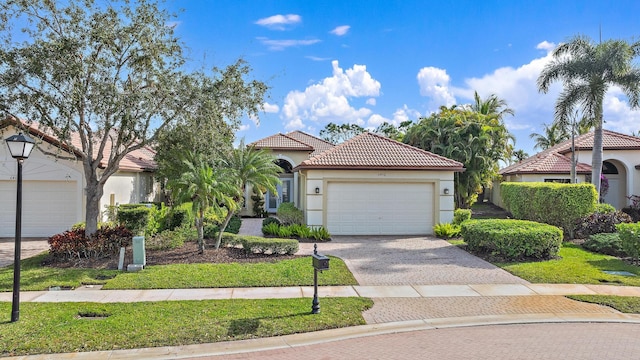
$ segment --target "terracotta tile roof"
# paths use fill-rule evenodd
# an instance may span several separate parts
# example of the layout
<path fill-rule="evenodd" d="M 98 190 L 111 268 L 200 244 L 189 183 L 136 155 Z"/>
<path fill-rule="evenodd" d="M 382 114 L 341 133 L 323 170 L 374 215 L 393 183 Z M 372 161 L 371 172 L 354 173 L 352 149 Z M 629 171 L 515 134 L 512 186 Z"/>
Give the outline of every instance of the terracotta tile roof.
<path fill-rule="evenodd" d="M 615 132 L 609 130 L 603 129 L 603 150 L 636 150 L 640 149 L 640 138 L 633 136 Z M 591 150 L 593 147 L 593 142 L 594 132 L 589 132 L 589 133 L 581 135 L 575 138 L 575 146 L 576 150 Z M 562 154 L 570 153 L 571 149 L 571 140 L 567 140 L 562 143 L 555 146 L 554 149 L 558 152 Z"/>
<path fill-rule="evenodd" d="M 571 171 L 571 159 L 551 149 L 548 149 L 524 160 L 506 167 L 500 170 L 499 174 L 503 175 L 526 174 L 569 174 Z M 576 163 L 576 173 L 581 174 L 591 174 L 591 166 L 584 163 Z"/>
<path fill-rule="evenodd" d="M 287 135 L 279 133 L 249 144 L 249 146 L 253 146 L 257 149 L 284 150 L 303 151 L 307 151 L 311 152 L 315 149 L 313 147 L 301 141 L 295 139 Z"/>
<path fill-rule="evenodd" d="M 412 170 L 438 170 L 463 171 L 463 164 L 453 160 L 396 141 L 373 133 L 365 132 L 310 159 L 304 161 L 296 168 L 339 169 L 389 169 Z"/>
<path fill-rule="evenodd" d="M 40 127 L 37 123 L 20 120 L 22 127 L 28 128 L 29 134 L 53 145 L 58 146 L 80 158 L 82 157 L 80 136 L 76 133 L 72 133 L 70 141 L 72 146 L 71 148 L 66 144 L 61 142 L 53 133 L 50 129 Z M 131 171 L 135 172 L 153 170 L 157 169 L 157 165 L 154 159 L 156 152 L 149 146 L 144 146 L 143 148 L 130 152 L 120 161 L 118 169 L 121 171 Z M 103 159 L 99 167 L 104 168 L 110 155 L 110 142 L 108 142 L 103 153 Z M 13 119 L 5 119 L 0 124 L 0 128 L 9 125 L 17 125 L 17 121 Z"/>
<path fill-rule="evenodd" d="M 295 131 L 286 134 L 286 136 L 293 138 L 306 144 L 313 147 L 314 151 L 309 156 L 312 157 L 317 155 L 335 146 L 329 142 L 314 136 L 301 131 Z"/>

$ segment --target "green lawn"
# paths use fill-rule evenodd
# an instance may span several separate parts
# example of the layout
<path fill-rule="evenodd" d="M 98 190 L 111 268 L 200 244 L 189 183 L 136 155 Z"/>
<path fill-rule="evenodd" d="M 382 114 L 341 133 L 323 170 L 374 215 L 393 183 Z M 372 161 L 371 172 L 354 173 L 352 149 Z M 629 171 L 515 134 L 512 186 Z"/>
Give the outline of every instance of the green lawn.
<path fill-rule="evenodd" d="M 104 284 L 104 289 L 146 289 L 169 288 L 189 288 L 297 286 L 313 285 L 313 269 L 310 256 L 274 262 L 239 264 L 189 264 L 149 266 L 140 272 L 124 272 L 115 270 L 65 269 L 40 266 L 45 255 L 40 255 L 21 262 L 21 290 L 45 290 L 52 286 L 61 286 L 78 287 L 84 284 Z M 320 273 L 318 279 L 320 285 L 357 285 L 356 280 L 340 258 L 331 257 L 330 270 Z M 13 266 L 0 268 L 0 291 L 11 291 L 13 282 Z"/>
<path fill-rule="evenodd" d="M 120 273 L 114 278 L 107 281 L 103 289 L 147 289 L 170 288 L 218 288 L 241 287 L 271 287 L 313 285 L 313 269 L 310 257 L 301 257 L 296 259 L 279 261 L 275 263 L 227 264 L 182 264 L 155 266 L 148 266 L 142 272 L 130 273 Z M 318 285 L 357 285 L 357 282 L 342 260 L 335 257 L 330 257 L 330 270 L 324 271 L 318 276 Z"/>
<path fill-rule="evenodd" d="M 193 344 L 274 336 L 365 324 L 361 313 L 372 306 L 372 301 L 364 298 L 324 298 L 320 300 L 321 312 L 315 315 L 311 314 L 311 299 L 307 298 L 289 299 L 181 301 L 100 304 L 96 303 L 21 303 L 21 316 L 18 322 L 10 323 L 9 318 L 11 303 L 0 301 L 0 356 L 122 349 Z M 94 316 L 94 318 L 85 318 L 81 316 Z"/>
<path fill-rule="evenodd" d="M 512 263 L 494 263 L 498 266 L 517 276 L 533 283 L 565 283 L 588 284 L 606 284 L 636 286 L 640 286 L 640 267 L 630 265 L 615 257 L 589 252 L 576 245 L 565 242 L 559 252 L 561 259 L 555 260 Z M 636 276 L 623 276 L 606 274 L 602 270 L 625 271 L 638 275 Z"/>

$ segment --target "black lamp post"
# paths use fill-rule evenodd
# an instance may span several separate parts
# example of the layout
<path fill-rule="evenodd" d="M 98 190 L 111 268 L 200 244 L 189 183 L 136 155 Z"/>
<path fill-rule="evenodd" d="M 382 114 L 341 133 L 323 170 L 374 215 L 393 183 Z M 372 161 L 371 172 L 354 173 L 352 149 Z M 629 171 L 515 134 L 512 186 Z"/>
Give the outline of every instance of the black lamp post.
<path fill-rule="evenodd" d="M 29 137 L 21 133 L 5 139 L 12 157 L 16 159 L 18 164 L 17 175 L 17 191 L 16 214 L 15 234 L 14 257 L 14 269 L 13 290 L 12 307 L 11 322 L 15 322 L 19 320 L 19 306 L 20 284 L 20 268 L 21 246 L 21 229 L 22 207 L 22 164 L 24 160 L 28 158 L 35 144 L 35 142 Z"/>

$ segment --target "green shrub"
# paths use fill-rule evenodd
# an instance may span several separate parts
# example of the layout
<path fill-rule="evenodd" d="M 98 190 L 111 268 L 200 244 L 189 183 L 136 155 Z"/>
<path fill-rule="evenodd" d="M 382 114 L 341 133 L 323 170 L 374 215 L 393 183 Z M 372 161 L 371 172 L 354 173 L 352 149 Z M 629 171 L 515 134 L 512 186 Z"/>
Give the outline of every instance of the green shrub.
<path fill-rule="evenodd" d="M 450 238 L 459 237 L 461 232 L 460 225 L 457 225 L 449 223 L 441 223 L 433 226 L 434 233 L 437 237 L 445 239 Z"/>
<path fill-rule="evenodd" d="M 470 209 L 455 209 L 454 211 L 454 215 L 453 224 L 455 225 L 459 225 L 464 221 L 471 219 L 471 217 L 472 213 Z"/>
<path fill-rule="evenodd" d="M 308 226 L 299 224 L 292 224 L 294 225 L 289 225 L 289 229 L 291 230 L 293 236 L 300 239 L 309 239 L 311 236 L 311 230 Z"/>
<path fill-rule="evenodd" d="M 272 222 L 262 227 L 262 234 L 270 236 L 274 236 L 278 235 L 281 224 L 280 226 L 278 223 Z"/>
<path fill-rule="evenodd" d="M 215 224 L 205 223 L 204 227 L 203 228 L 203 234 L 204 238 L 208 239 L 212 239 L 216 238 L 219 230 L 219 226 Z"/>
<path fill-rule="evenodd" d="M 245 252 L 252 253 L 273 254 L 271 255 L 284 254 L 291 255 L 296 253 L 299 248 L 299 242 L 293 239 L 269 238 L 250 236 L 243 236 L 241 239 L 242 245 Z"/>
<path fill-rule="evenodd" d="M 311 235 L 310 233 L 311 239 L 312 239 L 316 241 L 327 241 L 331 240 L 331 236 L 329 232 L 324 227 L 320 226 L 319 227 L 315 227 L 311 228 Z"/>
<path fill-rule="evenodd" d="M 262 221 L 262 225 L 263 227 L 272 223 L 276 223 L 277 225 L 281 225 L 280 219 L 279 221 L 276 217 L 267 217 Z"/>
<path fill-rule="evenodd" d="M 266 238 L 255 236 L 239 235 L 227 233 L 223 233 L 222 242 L 225 246 L 231 246 L 242 245 L 243 249 L 248 253 L 257 253 L 277 255 L 278 254 L 295 254 L 299 248 L 299 242 L 293 239 Z"/>
<path fill-rule="evenodd" d="M 602 213 L 596 212 L 588 216 L 581 218 L 576 225 L 575 232 L 575 237 L 580 238 L 586 238 L 593 234 L 606 233 L 612 233 L 616 232 L 616 225 L 622 223 L 631 223 L 631 216 L 620 211 L 617 211 L 612 213 Z"/>
<path fill-rule="evenodd" d="M 566 235 L 572 237 L 576 222 L 581 218 L 594 212 L 598 200 L 595 188 L 592 184 L 568 184 L 533 182 L 503 182 L 501 186 L 501 193 L 505 208 L 517 219 L 539 222 L 561 227 Z"/>
<path fill-rule="evenodd" d="M 166 250 L 178 248 L 184 245 L 185 236 L 183 231 L 178 230 L 165 230 L 152 237 L 145 240 L 145 248 L 149 250 Z"/>
<path fill-rule="evenodd" d="M 169 211 L 166 217 L 163 225 L 161 230 L 173 230 L 185 224 L 191 225 L 193 223 L 194 219 L 190 208 L 192 204 L 183 204 L 177 207 L 172 207 Z"/>
<path fill-rule="evenodd" d="M 616 212 L 616 211 L 615 207 L 609 204 L 605 203 L 598 203 L 595 208 L 594 212 L 597 213 L 607 214 Z"/>
<path fill-rule="evenodd" d="M 289 238 L 293 236 L 293 232 L 291 228 L 289 226 L 285 226 L 283 225 L 279 227 L 278 232 L 276 235 L 279 237 L 284 238 Z"/>
<path fill-rule="evenodd" d="M 279 219 L 284 225 L 299 224 L 304 224 L 304 215 L 302 211 L 296 208 L 293 203 L 282 203 L 278 208 L 276 214 Z"/>
<path fill-rule="evenodd" d="M 556 256 L 562 243 L 562 230 L 554 226 L 524 220 L 502 219 L 489 219 L 487 220 L 470 220 L 461 224 L 461 232 L 464 239 L 471 251 L 486 251 L 509 260 L 517 260 L 529 258 L 546 259 Z"/>
<path fill-rule="evenodd" d="M 122 204 L 118 210 L 117 215 L 118 223 L 130 230 L 134 234 L 144 234 L 147 227 L 152 209 L 140 204 Z"/>
<path fill-rule="evenodd" d="M 632 258 L 632 260 L 637 261 L 640 259 L 640 223 L 624 223 L 616 225 L 621 241 L 622 248 L 626 255 Z"/>
<path fill-rule="evenodd" d="M 242 219 L 238 216 L 234 215 L 230 220 L 225 230 L 224 231 L 229 233 L 238 234 L 242 223 Z"/>
<path fill-rule="evenodd" d="M 252 208 L 254 216 L 259 218 L 264 216 L 268 213 L 264 208 L 265 202 L 265 198 L 264 194 L 260 188 L 256 186 L 252 186 L 252 193 L 251 197 L 252 201 Z"/>
<path fill-rule="evenodd" d="M 622 248 L 622 245 L 620 237 L 618 233 L 602 233 L 591 235 L 582 245 L 582 247 L 590 251 L 603 254 L 614 256 L 624 256 L 624 252 Z"/>

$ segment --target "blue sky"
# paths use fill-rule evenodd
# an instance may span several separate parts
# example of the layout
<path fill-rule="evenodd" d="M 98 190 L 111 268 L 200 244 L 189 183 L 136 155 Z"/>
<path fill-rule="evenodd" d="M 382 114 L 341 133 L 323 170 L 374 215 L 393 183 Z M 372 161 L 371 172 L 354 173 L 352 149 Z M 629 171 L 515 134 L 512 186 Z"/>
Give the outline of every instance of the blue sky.
<path fill-rule="evenodd" d="M 355 123 L 372 129 L 384 121 L 395 123 L 428 115 L 443 105 L 470 103 L 475 89 L 483 98 L 493 93 L 506 100 L 516 116 L 506 118 L 506 124 L 516 138 L 516 147 L 535 154 L 529 133 L 543 131 L 542 124 L 553 122 L 553 107 L 560 89 L 559 83 L 546 94 L 537 92 L 536 80 L 553 47 L 575 35 L 586 35 L 597 41 L 601 30 L 603 39 L 640 40 L 640 1 L 332 1 L 258 1 L 226 0 L 170 1 L 165 5 L 178 12 L 176 32 L 188 49 L 187 54 L 195 67 L 226 66 L 242 56 L 253 67 L 252 76 L 267 83 L 271 88 L 259 121 L 246 118 L 237 136 L 250 142 L 275 133 L 301 130 L 316 135 L 328 123 Z M 640 110 L 630 110 L 621 91 L 613 88 L 605 101 L 605 128 L 625 133 L 640 130 Z"/>

